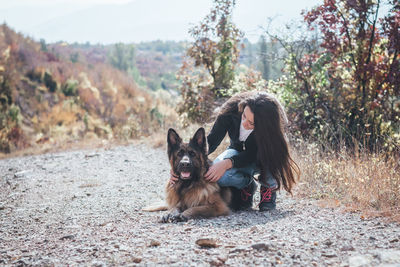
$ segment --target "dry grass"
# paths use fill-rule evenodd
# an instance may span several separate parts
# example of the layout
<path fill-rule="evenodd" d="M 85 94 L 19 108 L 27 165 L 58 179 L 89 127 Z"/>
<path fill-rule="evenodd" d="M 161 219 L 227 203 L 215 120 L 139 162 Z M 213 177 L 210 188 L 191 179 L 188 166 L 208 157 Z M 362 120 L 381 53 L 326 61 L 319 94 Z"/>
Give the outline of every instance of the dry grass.
<path fill-rule="evenodd" d="M 394 220 L 400 221 L 400 166 L 398 158 L 391 157 L 387 158 L 383 153 L 370 153 L 365 151 L 356 153 L 353 155 L 345 151 L 338 153 L 322 152 L 316 144 L 304 144 L 297 148 L 294 152 L 295 159 L 301 170 L 302 174 L 298 185 L 295 190 L 295 195 L 302 197 L 309 197 L 321 200 L 329 205 L 342 206 L 351 211 L 361 211 L 363 216 L 382 216 L 389 217 Z"/>

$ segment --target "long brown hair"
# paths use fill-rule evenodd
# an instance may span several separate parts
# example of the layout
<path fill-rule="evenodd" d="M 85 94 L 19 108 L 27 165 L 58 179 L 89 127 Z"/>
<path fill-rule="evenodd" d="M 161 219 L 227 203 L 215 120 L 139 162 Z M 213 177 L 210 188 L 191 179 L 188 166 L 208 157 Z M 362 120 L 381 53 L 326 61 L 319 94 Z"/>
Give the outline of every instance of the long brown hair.
<path fill-rule="evenodd" d="M 300 174 L 299 166 L 293 160 L 290 155 L 288 143 L 284 131 L 287 121 L 286 114 L 282 106 L 274 96 L 265 92 L 246 92 L 237 94 L 229 99 L 221 108 L 220 114 L 241 113 L 247 105 L 254 114 L 254 130 L 257 146 L 257 165 L 260 169 L 260 174 L 259 178 L 260 182 L 265 183 L 268 169 L 277 181 L 279 190 L 282 185 L 285 190 L 291 193 L 292 188 L 296 181 L 295 174 L 298 178 Z"/>

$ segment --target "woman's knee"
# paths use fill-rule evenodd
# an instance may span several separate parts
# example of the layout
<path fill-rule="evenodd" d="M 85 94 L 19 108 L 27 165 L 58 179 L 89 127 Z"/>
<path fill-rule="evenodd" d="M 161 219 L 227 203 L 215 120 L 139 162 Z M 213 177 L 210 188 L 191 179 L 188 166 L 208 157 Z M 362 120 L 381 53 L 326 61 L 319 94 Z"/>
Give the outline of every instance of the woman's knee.
<path fill-rule="evenodd" d="M 231 186 L 241 189 L 247 186 L 251 181 L 251 176 L 245 174 L 240 172 L 238 172 L 234 169 L 229 169 L 218 181 L 219 185 L 224 187 Z"/>
<path fill-rule="evenodd" d="M 217 157 L 213 162 L 214 164 L 223 160 L 227 158 L 229 158 L 235 155 L 239 154 L 240 153 L 236 150 L 234 149 L 228 149 L 224 151 L 224 152 L 217 156 Z"/>

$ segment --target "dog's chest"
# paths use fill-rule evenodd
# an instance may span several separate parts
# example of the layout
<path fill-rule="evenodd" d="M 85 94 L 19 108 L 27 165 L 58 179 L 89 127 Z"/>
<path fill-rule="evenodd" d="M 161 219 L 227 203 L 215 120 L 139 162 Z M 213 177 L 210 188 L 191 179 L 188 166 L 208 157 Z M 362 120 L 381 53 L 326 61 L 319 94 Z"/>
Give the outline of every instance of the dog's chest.
<path fill-rule="evenodd" d="M 176 192 L 177 193 L 174 198 L 177 200 L 176 206 L 179 206 L 182 211 L 189 208 L 208 204 L 214 201 L 215 196 L 218 192 L 218 187 L 211 183 L 207 183 L 199 186 L 192 187 L 181 191 L 180 193 Z M 170 203 L 174 206 L 176 205 Z"/>
<path fill-rule="evenodd" d="M 181 200 L 182 205 L 184 209 L 202 205 L 207 204 L 208 200 L 213 193 L 209 188 L 205 187 L 201 188 L 194 188 L 189 190 L 186 193 L 182 195 Z"/>

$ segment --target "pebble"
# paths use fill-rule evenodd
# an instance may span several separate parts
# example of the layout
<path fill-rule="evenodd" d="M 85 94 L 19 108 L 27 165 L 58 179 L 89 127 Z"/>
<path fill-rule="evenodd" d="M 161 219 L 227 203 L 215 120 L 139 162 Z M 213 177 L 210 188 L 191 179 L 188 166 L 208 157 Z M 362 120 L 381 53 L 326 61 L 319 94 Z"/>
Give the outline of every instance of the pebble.
<path fill-rule="evenodd" d="M 258 244 L 254 244 L 251 246 L 253 249 L 260 250 L 265 250 L 265 251 L 269 250 L 269 245 L 268 245 L 264 243 L 256 243 Z"/>
<path fill-rule="evenodd" d="M 217 245 L 217 240 L 210 238 L 203 238 L 196 240 L 196 242 L 195 243 L 199 246 L 205 248 L 215 248 L 219 245 Z"/>
<path fill-rule="evenodd" d="M 73 239 L 75 238 L 75 235 L 66 235 L 62 237 L 61 236 L 60 240 Z"/>
<path fill-rule="evenodd" d="M 354 251 L 355 249 L 353 246 L 349 245 L 348 246 L 344 246 L 339 249 L 342 251 Z"/>
<path fill-rule="evenodd" d="M 159 241 L 155 240 L 151 240 L 149 246 L 150 247 L 155 247 L 160 246 L 161 243 Z"/>
<path fill-rule="evenodd" d="M 356 267 L 367 266 L 372 262 L 373 258 L 371 255 L 356 255 L 358 256 L 353 256 L 349 258 L 349 267 Z"/>
<path fill-rule="evenodd" d="M 14 177 L 17 178 L 21 178 L 25 177 L 33 172 L 31 171 L 33 170 L 23 170 L 25 171 L 21 171 L 14 174 Z"/>

